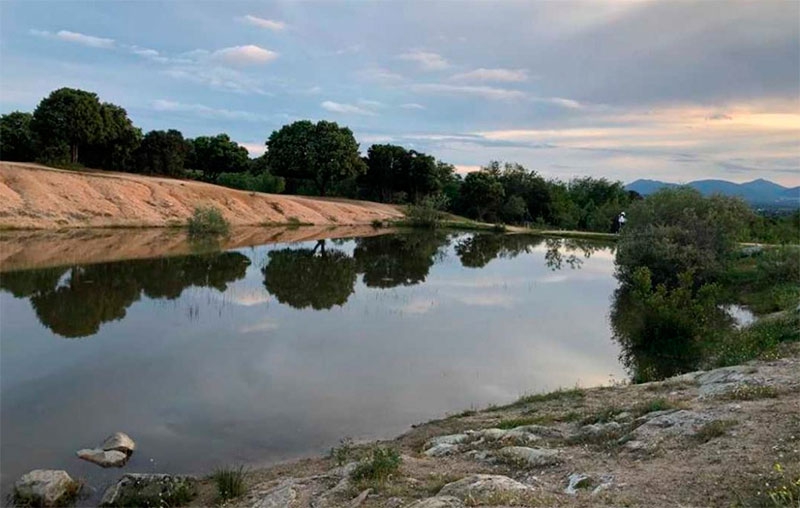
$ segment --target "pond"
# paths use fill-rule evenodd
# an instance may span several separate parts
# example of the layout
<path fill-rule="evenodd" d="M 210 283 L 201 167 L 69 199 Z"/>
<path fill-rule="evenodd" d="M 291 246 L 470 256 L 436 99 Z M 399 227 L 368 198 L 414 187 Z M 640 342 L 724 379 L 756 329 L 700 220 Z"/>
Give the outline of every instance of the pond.
<path fill-rule="evenodd" d="M 99 489 L 120 476 L 119 469 L 105 470 L 76 458 L 75 450 L 98 445 L 106 435 L 123 430 L 137 441 L 137 451 L 123 471 L 205 473 L 218 466 L 236 464 L 263 465 L 323 452 L 344 438 L 389 438 L 409 429 L 409 425 L 468 409 L 510 402 L 523 394 L 564 387 L 600 385 L 626 377 L 607 319 L 615 286 L 611 245 L 517 235 L 410 232 L 366 237 L 261 245 L 214 252 L 10 271 L 0 275 L 0 386 L 3 493 L 22 473 L 35 468 L 65 469 Z"/>

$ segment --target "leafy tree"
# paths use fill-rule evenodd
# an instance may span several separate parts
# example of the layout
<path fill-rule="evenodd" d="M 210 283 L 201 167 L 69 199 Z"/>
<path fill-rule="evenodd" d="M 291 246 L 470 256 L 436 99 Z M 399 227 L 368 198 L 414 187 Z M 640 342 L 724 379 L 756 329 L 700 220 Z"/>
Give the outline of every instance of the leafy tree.
<path fill-rule="evenodd" d="M 271 134 L 267 143 L 267 162 L 275 175 L 284 177 L 311 181 L 320 195 L 324 197 L 335 183 L 358 176 L 364 172 L 366 168 L 358 153 L 358 144 L 353 136 L 352 131 L 333 122 L 321 121 L 315 124 L 309 121 L 299 121 L 285 126 Z"/>
<path fill-rule="evenodd" d="M 16 161 L 25 162 L 32 161 L 36 158 L 35 139 L 31 128 L 32 114 L 16 111 L 0 116 L 0 159 L 10 161 Z"/>
<path fill-rule="evenodd" d="M 461 187 L 460 204 L 466 214 L 479 220 L 497 220 L 505 193 L 499 176 L 490 170 L 483 169 L 467 174 Z"/>
<path fill-rule="evenodd" d="M 134 169 L 134 154 L 142 140 L 141 130 L 133 125 L 124 108 L 108 103 L 102 103 L 100 109 L 102 124 L 101 134 L 93 144 L 89 145 L 82 158 L 88 166 L 112 170 L 127 171 Z"/>
<path fill-rule="evenodd" d="M 408 160 L 408 153 L 406 149 L 400 146 L 388 144 L 379 145 L 378 144 L 370 146 L 365 160 L 367 169 L 362 178 L 362 184 L 371 189 L 370 196 L 381 202 L 394 202 L 395 193 L 402 189 L 401 183 L 407 170 Z"/>
<path fill-rule="evenodd" d="M 262 270 L 265 288 L 280 302 L 299 309 L 309 307 L 317 310 L 328 309 L 336 305 L 344 305 L 353 292 L 357 275 L 354 259 L 342 251 L 325 249 L 325 240 L 320 240 L 314 248 L 292 249 L 288 248 L 269 252 L 268 256 L 269 260 Z"/>
<path fill-rule="evenodd" d="M 78 163 L 79 153 L 79 148 L 96 142 L 103 137 L 103 119 L 100 102 L 96 94 L 76 89 L 62 88 L 52 92 L 49 96 L 41 101 L 33 113 L 31 128 L 45 149 L 50 148 L 60 151 L 62 147 L 69 147 L 69 161 L 74 164 Z M 51 151 L 45 150 L 48 154 L 53 155 Z"/>
<path fill-rule="evenodd" d="M 180 131 L 170 129 L 166 131 L 150 131 L 144 137 L 140 146 L 136 152 L 136 165 L 138 172 L 149 174 L 156 174 L 172 176 L 181 176 L 184 171 L 184 164 L 189 148 Z"/>
<path fill-rule="evenodd" d="M 677 274 L 692 271 L 697 285 L 715 281 L 729 259 L 737 240 L 745 232 L 747 222 L 752 213 L 748 206 L 740 199 L 721 196 L 704 197 L 697 191 L 687 187 L 661 190 L 632 205 L 627 214 L 627 222 L 621 234 L 615 259 L 617 275 L 621 282 L 631 284 L 636 268 L 647 267 L 655 284 L 665 284 L 669 289 L 678 283 Z"/>
<path fill-rule="evenodd" d="M 187 157 L 186 166 L 193 169 L 202 171 L 206 180 L 215 181 L 221 173 L 239 173 L 247 171 L 250 167 L 249 155 L 246 149 L 230 139 L 227 134 L 219 134 L 215 136 L 200 136 L 191 141 L 191 148 Z"/>

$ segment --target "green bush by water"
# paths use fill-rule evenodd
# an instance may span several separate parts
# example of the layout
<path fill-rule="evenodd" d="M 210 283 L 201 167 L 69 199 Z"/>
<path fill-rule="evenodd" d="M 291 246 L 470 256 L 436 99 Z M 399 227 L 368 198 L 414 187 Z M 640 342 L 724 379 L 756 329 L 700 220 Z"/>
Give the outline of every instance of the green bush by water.
<path fill-rule="evenodd" d="M 190 235 L 196 237 L 226 235 L 229 230 L 229 224 L 222 214 L 220 210 L 212 206 L 207 207 L 197 207 L 188 221 L 188 227 Z"/>

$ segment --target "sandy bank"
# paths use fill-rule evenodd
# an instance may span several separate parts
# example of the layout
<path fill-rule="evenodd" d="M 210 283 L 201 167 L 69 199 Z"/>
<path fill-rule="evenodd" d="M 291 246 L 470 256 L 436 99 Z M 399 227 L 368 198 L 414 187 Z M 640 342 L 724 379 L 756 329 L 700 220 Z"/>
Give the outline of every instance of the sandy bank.
<path fill-rule="evenodd" d="M 52 229 L 94 227 L 159 227 L 184 224 L 196 206 L 217 206 L 233 226 L 281 224 L 296 222 L 318 225 L 345 225 L 368 224 L 372 221 L 401 218 L 403 214 L 397 206 L 353 200 L 277 195 L 240 191 L 201 182 L 100 171 L 66 171 L 33 164 L 0 162 L 0 228 Z"/>

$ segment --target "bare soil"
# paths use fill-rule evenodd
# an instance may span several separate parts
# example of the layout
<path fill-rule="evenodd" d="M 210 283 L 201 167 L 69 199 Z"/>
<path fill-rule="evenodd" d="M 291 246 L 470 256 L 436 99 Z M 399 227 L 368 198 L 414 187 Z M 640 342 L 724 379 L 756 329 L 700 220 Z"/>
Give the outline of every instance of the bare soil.
<path fill-rule="evenodd" d="M 100 227 L 158 227 L 184 225 L 197 206 L 216 206 L 233 226 L 272 225 L 298 223 L 318 225 L 364 225 L 376 220 L 401 219 L 403 212 L 397 206 L 354 200 L 278 195 L 242 191 L 200 182 L 103 171 L 75 171 L 55 169 L 36 164 L 0 162 L 0 229 L 46 229 Z"/>

